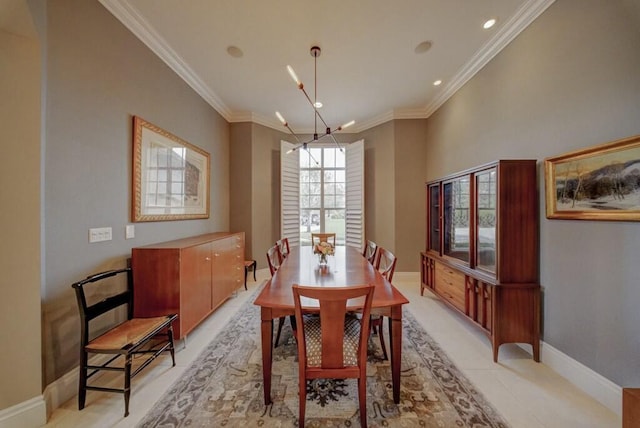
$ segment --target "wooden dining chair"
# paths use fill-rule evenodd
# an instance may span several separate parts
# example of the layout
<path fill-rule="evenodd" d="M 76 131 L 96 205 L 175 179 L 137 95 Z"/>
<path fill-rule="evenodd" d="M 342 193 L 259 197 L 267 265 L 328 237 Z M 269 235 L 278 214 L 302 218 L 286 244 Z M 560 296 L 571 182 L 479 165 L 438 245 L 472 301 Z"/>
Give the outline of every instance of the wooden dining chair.
<path fill-rule="evenodd" d="M 377 252 L 377 244 L 371 240 L 367 240 L 363 251 L 363 257 L 364 257 L 368 260 L 371 265 L 374 265 L 375 261 L 375 257 Z"/>
<path fill-rule="evenodd" d="M 374 290 L 374 285 L 364 285 L 344 287 L 308 287 L 295 284 L 292 286 L 295 308 L 295 316 L 298 327 L 297 334 L 299 373 L 299 427 L 304 427 L 306 403 L 307 380 L 328 378 L 339 379 L 358 378 L 358 396 L 361 427 L 367 427 L 366 406 L 366 379 L 367 341 L 369 334 L 370 313 Z M 352 312 L 347 312 L 347 300 L 364 297 L 361 318 Z M 314 299 L 319 302 L 319 317 L 306 315 L 318 312 L 318 309 L 305 308 L 302 299 Z"/>
<path fill-rule="evenodd" d="M 290 251 L 288 238 L 282 238 L 275 243 L 279 247 L 282 258 L 285 259 L 288 255 Z"/>
<path fill-rule="evenodd" d="M 396 256 L 391 252 L 381 247 L 377 247 L 376 254 L 376 258 L 374 266 L 387 281 L 391 282 L 393 277 L 397 260 Z M 371 328 L 372 332 L 378 335 L 383 354 L 384 361 L 388 359 L 388 356 L 383 335 L 383 324 L 384 316 L 377 314 L 373 314 L 371 317 Z"/>
<path fill-rule="evenodd" d="M 267 252 L 267 259 L 270 272 L 272 277 L 279 268 L 283 261 L 282 255 L 280 251 L 280 245 L 276 243 L 275 245 L 270 248 Z M 274 347 L 278 346 L 281 334 L 286 318 L 287 317 L 280 317 L 278 320 L 278 324 L 276 338 L 275 337 Z M 292 328 L 295 335 L 295 318 L 291 315 L 290 320 Z"/>
<path fill-rule="evenodd" d="M 311 233 L 311 239 L 312 247 L 321 242 L 327 242 L 333 246 L 334 248 L 336 245 L 336 233 Z"/>
<path fill-rule="evenodd" d="M 268 265 L 270 271 L 271 277 L 276 272 L 282 263 L 283 259 L 279 246 L 276 244 L 268 249 L 266 254 Z"/>

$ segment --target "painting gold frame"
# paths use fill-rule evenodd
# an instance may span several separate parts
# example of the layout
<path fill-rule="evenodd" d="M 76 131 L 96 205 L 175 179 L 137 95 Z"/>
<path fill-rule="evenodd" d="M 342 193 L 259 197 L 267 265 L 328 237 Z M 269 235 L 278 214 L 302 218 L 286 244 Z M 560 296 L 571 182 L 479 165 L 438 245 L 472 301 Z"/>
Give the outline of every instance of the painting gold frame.
<path fill-rule="evenodd" d="M 210 210 L 209 205 L 210 155 L 205 151 L 183 140 L 155 125 L 137 116 L 133 116 L 133 149 L 132 222 L 147 222 L 209 218 Z"/>
<path fill-rule="evenodd" d="M 602 220 L 617 221 L 640 221 L 640 135 L 639 135 L 550 158 L 545 160 L 546 216 L 551 219 Z"/>

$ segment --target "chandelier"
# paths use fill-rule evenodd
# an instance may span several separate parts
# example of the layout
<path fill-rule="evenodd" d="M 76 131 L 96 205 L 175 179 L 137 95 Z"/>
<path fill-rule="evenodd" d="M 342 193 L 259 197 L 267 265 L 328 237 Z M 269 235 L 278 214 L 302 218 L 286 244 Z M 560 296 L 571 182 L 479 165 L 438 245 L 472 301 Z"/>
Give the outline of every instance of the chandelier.
<path fill-rule="evenodd" d="M 332 130 L 323 118 L 318 109 L 323 106 L 317 99 L 317 59 L 321 53 L 320 47 L 316 46 L 312 46 L 310 50 L 311 57 L 314 57 L 314 99 L 312 100 L 304 87 L 304 85 L 290 65 L 287 65 L 287 69 L 291 77 L 301 91 L 309 102 L 314 112 L 314 128 L 313 139 L 306 141 L 300 141 L 300 139 L 280 113 L 276 110 L 276 116 L 295 138 L 298 145 L 287 152 L 288 154 L 302 148 L 307 151 L 308 144 L 318 141 L 326 136 L 330 136 L 339 150 L 343 152 L 343 149 L 333 134 L 346 128 L 354 124 L 353 120 L 338 127 Z M 318 119 L 324 125 L 325 129 L 324 134 L 318 135 Z M 314 159 L 317 164 L 318 162 Z"/>

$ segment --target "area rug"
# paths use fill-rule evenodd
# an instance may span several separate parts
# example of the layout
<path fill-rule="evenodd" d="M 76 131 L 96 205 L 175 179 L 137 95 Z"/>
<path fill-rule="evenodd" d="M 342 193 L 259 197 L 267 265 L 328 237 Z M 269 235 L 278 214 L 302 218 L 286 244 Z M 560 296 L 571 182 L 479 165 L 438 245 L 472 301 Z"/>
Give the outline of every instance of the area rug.
<path fill-rule="evenodd" d="M 272 394 L 273 404 L 264 406 L 261 355 L 260 328 L 260 309 L 253 304 L 258 291 L 256 291 L 185 372 L 156 404 L 137 426 L 146 427 L 298 427 L 298 387 L 296 347 L 288 321 L 283 330 L 279 346 L 273 351 Z M 383 360 L 378 338 L 373 335 L 369 343 L 369 358 L 367 370 L 367 418 L 369 427 L 508 427 L 506 423 L 485 399 L 452 363 L 439 346 L 418 323 L 406 308 L 403 314 L 403 337 L 400 404 L 393 403 L 390 363 Z M 357 395 L 357 380 L 328 380 L 308 382 L 305 427 L 360 427 Z"/>

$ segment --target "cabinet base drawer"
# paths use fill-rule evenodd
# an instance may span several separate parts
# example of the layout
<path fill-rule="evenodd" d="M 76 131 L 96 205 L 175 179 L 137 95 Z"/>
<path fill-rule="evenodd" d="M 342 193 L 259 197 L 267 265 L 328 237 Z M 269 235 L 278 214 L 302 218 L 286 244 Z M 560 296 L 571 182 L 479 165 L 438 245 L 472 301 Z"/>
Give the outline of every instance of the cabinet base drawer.
<path fill-rule="evenodd" d="M 465 312 L 465 275 L 461 272 L 452 269 L 440 263 L 436 263 L 435 282 L 435 289 L 436 293 L 459 309 L 460 311 Z"/>

